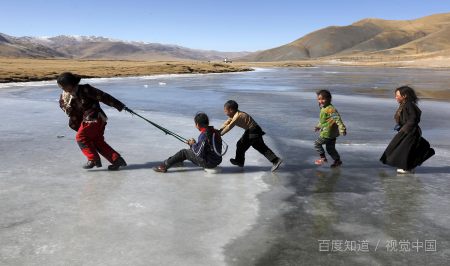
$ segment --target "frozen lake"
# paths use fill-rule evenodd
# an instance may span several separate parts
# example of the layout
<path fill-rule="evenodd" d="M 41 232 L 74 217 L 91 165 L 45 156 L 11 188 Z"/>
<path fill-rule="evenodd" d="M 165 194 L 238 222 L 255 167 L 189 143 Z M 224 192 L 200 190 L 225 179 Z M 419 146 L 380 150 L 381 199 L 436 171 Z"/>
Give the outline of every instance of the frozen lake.
<path fill-rule="evenodd" d="M 450 70 L 400 69 L 324 66 L 316 68 L 258 68 L 256 72 L 200 75 L 171 75 L 147 77 L 81 80 L 109 93 L 146 118 L 186 138 L 199 137 L 192 118 L 199 111 L 207 112 L 212 124 L 218 129 L 226 119 L 222 105 L 232 98 L 262 126 L 266 144 L 284 160 L 277 172 L 270 172 L 271 164 L 252 148 L 247 153 L 246 167 L 240 168 L 231 165 L 229 159 L 234 158 L 235 144 L 244 131 L 236 127 L 223 138 L 231 146 L 223 161 L 221 174 L 210 174 L 188 162 L 170 169 L 167 174 L 157 173 L 150 169 L 187 145 L 164 133 L 141 119 L 102 105 L 109 118 L 105 140 L 124 157 L 129 165 L 116 172 L 108 172 L 106 159 L 102 168 L 87 171 L 81 168 L 86 161 L 75 140 L 75 132 L 67 127 L 68 119 L 60 109 L 57 100 L 61 91 L 54 82 L 39 82 L 24 84 L 0 84 L 0 265 L 231 265 L 236 266 L 271 265 L 447 265 L 450 258 L 450 144 L 443 140 L 448 136 L 450 103 L 443 101 L 420 101 L 422 134 L 436 151 L 436 155 L 416 169 L 415 175 L 397 175 L 396 169 L 381 164 L 379 158 L 395 133 L 393 116 L 398 106 L 393 92 L 397 86 L 405 84 L 437 90 L 448 89 Z M 318 159 L 312 144 L 318 135 L 311 129 L 318 124 L 320 110 L 317 103 L 315 91 L 328 88 L 333 94 L 333 104 L 339 112 L 348 131 L 347 136 L 339 136 L 336 145 L 344 164 L 340 169 L 330 169 L 328 165 L 318 166 L 313 163 Z M 376 97 L 351 93 L 388 87 L 393 93 L 388 97 Z"/>

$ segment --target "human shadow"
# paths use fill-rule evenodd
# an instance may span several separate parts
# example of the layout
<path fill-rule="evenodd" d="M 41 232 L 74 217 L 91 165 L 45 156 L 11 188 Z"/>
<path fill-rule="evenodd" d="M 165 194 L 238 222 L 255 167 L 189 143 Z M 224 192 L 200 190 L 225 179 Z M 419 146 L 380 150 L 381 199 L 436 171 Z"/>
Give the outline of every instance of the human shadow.
<path fill-rule="evenodd" d="M 242 168 L 234 166 L 223 167 L 219 165 L 222 169 L 221 173 L 232 174 L 238 174 L 260 172 L 269 171 L 270 173 L 271 168 L 269 167 L 250 166 L 246 166 Z M 194 164 L 190 162 L 182 163 L 178 163 L 174 165 L 169 169 L 167 173 L 174 172 L 183 172 L 200 171 L 204 171 L 205 169 Z M 161 165 L 162 161 L 151 161 L 153 162 L 148 162 L 141 164 L 129 164 L 125 167 L 121 167 L 118 171 L 127 171 L 145 169 L 151 169 L 160 165 Z M 96 169 L 96 168 L 88 170 L 93 172 L 96 171 L 109 171 L 106 166 L 105 168 Z"/>
<path fill-rule="evenodd" d="M 172 166 L 168 171 L 167 173 L 174 172 L 179 172 L 198 171 L 204 171 L 204 168 L 196 165 L 192 163 L 188 163 L 186 166 L 182 161 L 181 163 L 177 163 Z M 159 161 L 155 162 L 149 162 L 142 164 L 131 164 L 129 165 L 124 168 L 120 168 L 120 170 L 130 170 L 147 169 L 151 169 L 158 166 L 162 164 L 162 161 Z"/>
<path fill-rule="evenodd" d="M 148 163 L 140 164 L 129 164 L 125 167 L 120 167 L 119 170 L 113 171 L 112 172 L 124 171 L 142 169 L 151 169 L 152 167 L 161 165 L 161 162 L 146 162 Z M 94 168 L 87 171 L 110 171 L 107 166 L 100 169 Z"/>
<path fill-rule="evenodd" d="M 228 167 L 222 167 L 222 173 L 233 174 L 253 173 L 256 172 L 264 172 L 269 171 L 269 173 L 271 169 L 270 167 L 264 168 L 266 167 L 254 166 L 245 166 L 243 167 L 232 166 Z"/>

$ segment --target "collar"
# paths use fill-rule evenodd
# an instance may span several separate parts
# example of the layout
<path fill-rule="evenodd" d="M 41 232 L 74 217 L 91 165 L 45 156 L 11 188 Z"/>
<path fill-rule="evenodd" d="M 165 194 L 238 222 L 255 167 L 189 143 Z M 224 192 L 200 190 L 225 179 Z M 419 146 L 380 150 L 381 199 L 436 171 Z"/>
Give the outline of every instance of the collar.
<path fill-rule="evenodd" d="M 213 132 L 214 131 L 215 131 L 213 127 L 211 126 L 209 126 L 209 130 Z M 203 133 L 206 129 L 207 128 L 200 128 L 200 131 Z"/>
<path fill-rule="evenodd" d="M 77 90 L 78 92 L 78 85 L 79 87 L 78 83 L 69 93 L 73 95 L 76 94 Z"/>
<path fill-rule="evenodd" d="M 217 139 L 220 135 L 214 128 L 213 126 L 210 126 L 208 127 L 210 132 L 215 133 L 216 133 L 216 137 Z M 207 128 L 200 128 L 200 131 L 203 133 L 206 129 Z"/>

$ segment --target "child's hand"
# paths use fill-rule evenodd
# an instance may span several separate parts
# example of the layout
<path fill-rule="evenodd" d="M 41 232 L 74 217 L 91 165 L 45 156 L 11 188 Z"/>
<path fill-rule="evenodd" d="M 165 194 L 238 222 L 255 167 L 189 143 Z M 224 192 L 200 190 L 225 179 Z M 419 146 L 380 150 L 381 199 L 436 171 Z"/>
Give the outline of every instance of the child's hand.
<path fill-rule="evenodd" d="M 320 131 L 320 128 L 318 127 L 314 127 L 314 132 L 316 132 Z"/>
<path fill-rule="evenodd" d="M 340 133 L 344 136 L 346 136 L 346 132 L 342 132 Z"/>
<path fill-rule="evenodd" d="M 193 146 L 191 145 L 195 144 L 195 140 L 191 140 L 189 139 L 186 143 L 190 146 Z"/>

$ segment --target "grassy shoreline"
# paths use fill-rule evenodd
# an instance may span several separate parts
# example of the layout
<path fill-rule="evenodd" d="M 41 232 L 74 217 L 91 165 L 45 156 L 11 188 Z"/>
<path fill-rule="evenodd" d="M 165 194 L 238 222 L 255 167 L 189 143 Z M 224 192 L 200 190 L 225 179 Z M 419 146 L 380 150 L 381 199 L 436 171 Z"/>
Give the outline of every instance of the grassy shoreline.
<path fill-rule="evenodd" d="M 388 61 L 378 62 L 374 61 L 354 60 L 345 61 L 339 60 L 312 60 L 281 62 L 235 62 L 231 63 L 213 62 L 187 62 L 165 61 L 143 61 L 121 60 L 101 60 L 79 59 L 45 59 L 23 58 L 14 58 L 0 57 L 0 83 L 54 80 L 63 72 L 71 72 L 86 78 L 97 78 L 120 77 L 153 75 L 174 74 L 198 74 L 231 72 L 252 71 L 251 67 L 312 67 L 316 65 L 362 66 L 363 67 L 399 67 L 422 68 L 450 68 L 450 58 L 447 57 L 438 59 L 427 59 L 408 61 Z"/>
<path fill-rule="evenodd" d="M 450 62 L 449 58 L 416 60 L 412 61 L 370 62 L 358 61 L 320 60 L 290 61 L 288 62 L 235 62 L 231 63 L 213 62 L 186 62 L 164 61 L 143 61 L 121 60 L 99 60 L 77 59 L 43 59 L 21 58 L 4 58 L 0 57 L 0 83 L 26 82 L 35 81 L 55 80 L 62 72 L 70 72 L 79 75 L 83 78 L 100 78 L 141 76 L 172 74 L 199 74 L 233 72 L 253 71 L 252 67 L 314 67 L 314 65 L 333 65 L 346 66 L 379 67 L 444 68 L 450 67 Z M 450 90 L 439 91 L 425 90 L 417 89 L 418 96 L 431 100 L 450 100 Z M 370 94 L 377 96 L 381 91 L 355 92 L 355 94 Z"/>
<path fill-rule="evenodd" d="M 83 78 L 98 78 L 121 77 L 172 74 L 195 74 L 218 73 L 230 72 L 253 71 L 253 69 L 246 67 L 222 63 L 206 62 L 154 62 L 144 61 L 118 60 L 96 60 L 74 59 L 41 59 L 19 58 L 0 58 L 0 83 L 21 82 L 55 80 L 62 72 L 70 72 L 79 75 Z"/>

